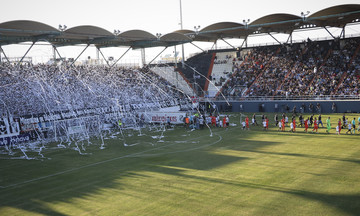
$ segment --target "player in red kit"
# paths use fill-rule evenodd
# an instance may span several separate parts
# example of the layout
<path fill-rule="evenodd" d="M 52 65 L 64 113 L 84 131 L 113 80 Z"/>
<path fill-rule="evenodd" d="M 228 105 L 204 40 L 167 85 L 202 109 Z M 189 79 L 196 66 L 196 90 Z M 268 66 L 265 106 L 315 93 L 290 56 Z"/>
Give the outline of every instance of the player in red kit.
<path fill-rule="evenodd" d="M 285 118 L 282 118 L 281 123 L 282 127 L 282 131 L 285 131 Z"/>
<path fill-rule="evenodd" d="M 211 124 L 212 126 L 216 126 L 216 117 L 215 116 L 211 116 Z"/>
<path fill-rule="evenodd" d="M 303 131 L 307 132 L 309 125 L 308 126 L 309 120 L 309 118 L 307 118 L 304 122 L 305 130 Z"/>
<path fill-rule="evenodd" d="M 316 133 L 318 133 L 318 122 L 316 116 L 314 119 L 314 127 L 312 131 L 313 133 L 315 129 Z"/>
<path fill-rule="evenodd" d="M 340 134 L 342 126 L 341 120 L 340 117 L 338 122 L 339 130 L 339 134 Z"/>
<path fill-rule="evenodd" d="M 265 118 L 266 124 L 266 130 L 268 130 L 269 126 L 269 120 L 266 116 Z"/>
<path fill-rule="evenodd" d="M 296 130 L 296 121 L 294 117 L 293 119 L 293 132 L 297 131 Z"/>
<path fill-rule="evenodd" d="M 245 120 L 246 126 L 246 127 L 249 131 L 249 118 L 246 116 Z"/>

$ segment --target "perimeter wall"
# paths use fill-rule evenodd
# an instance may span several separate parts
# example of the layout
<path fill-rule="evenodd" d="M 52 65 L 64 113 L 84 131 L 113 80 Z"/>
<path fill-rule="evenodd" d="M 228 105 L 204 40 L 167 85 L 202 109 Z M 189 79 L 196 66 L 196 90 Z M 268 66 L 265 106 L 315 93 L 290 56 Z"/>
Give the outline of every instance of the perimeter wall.
<path fill-rule="evenodd" d="M 299 100 L 267 101 L 259 101 L 261 100 L 253 101 L 247 101 L 227 101 L 231 105 L 229 106 L 226 101 L 218 101 L 214 102 L 220 112 L 227 112 L 225 111 L 234 112 L 292 112 L 295 105 L 296 107 L 296 112 L 313 113 L 318 113 L 319 111 L 322 113 L 334 113 L 332 112 L 341 113 L 360 113 L 360 100 L 332 100 L 327 101 L 321 100 L 322 101 L 310 100 L 303 101 Z M 314 105 L 313 106 L 313 110 L 308 109 L 310 104 Z M 319 102 L 321 110 L 318 110 L 316 107 Z M 336 108 L 333 112 L 332 108 L 334 102 Z M 302 109 L 303 106 L 306 109 Z"/>

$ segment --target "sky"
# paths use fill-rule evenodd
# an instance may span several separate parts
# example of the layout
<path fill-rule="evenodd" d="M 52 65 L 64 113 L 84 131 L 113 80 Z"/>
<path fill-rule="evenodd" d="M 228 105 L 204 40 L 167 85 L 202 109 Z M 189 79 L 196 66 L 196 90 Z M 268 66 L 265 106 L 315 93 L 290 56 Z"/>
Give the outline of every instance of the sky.
<path fill-rule="evenodd" d="M 44 23 L 57 28 L 59 24 L 66 25 L 70 28 L 81 25 L 92 25 L 100 27 L 112 32 L 116 29 L 122 32 L 135 29 L 145 30 L 153 34 L 159 33 L 164 34 L 180 29 L 180 0 L 93 0 L 64 0 L 60 1 L 32 0 L 6 0 L 1 3 L 1 10 L 0 23 L 15 20 L 32 20 Z M 254 0 L 250 1 L 236 0 L 181 0 L 182 6 L 183 28 L 192 30 L 199 25 L 203 28 L 214 23 L 228 21 L 241 23 L 245 19 L 255 20 L 263 16 L 275 13 L 288 13 L 298 15 L 302 12 L 310 11 L 310 14 L 328 7 L 344 4 L 360 4 L 359 0 L 303 0 L 299 1 L 285 0 Z M 39 58 L 46 58 L 52 55 L 51 46 L 35 46 L 29 55 Z M 9 57 L 22 56 L 28 47 L 24 45 L 3 46 L 6 53 Z M 60 55 L 68 57 L 76 57 L 84 47 L 79 46 L 59 48 Z M 127 48 L 107 48 L 103 50 L 104 56 L 112 56 L 116 59 L 124 53 Z M 126 62 L 140 62 L 140 50 L 135 50 L 126 54 L 122 61 Z M 163 48 L 150 48 L 145 50 L 147 62 L 152 60 Z M 190 44 L 185 44 L 185 56 L 201 51 Z M 82 55 L 80 59 L 84 59 L 88 57 L 95 58 L 95 48 L 91 48 Z M 208 49 L 213 45 L 210 43 L 196 42 L 198 46 L 204 49 Z M 328 33 L 324 31 L 311 33 L 319 37 L 328 37 Z M 274 43 L 272 38 L 264 38 L 255 43 Z M 241 46 L 242 40 L 228 40 L 233 46 Z M 351 27 L 346 33 L 360 33 L 359 28 Z M 168 48 L 162 55 L 174 53 L 174 48 Z M 340 35 L 340 30 L 336 29 L 331 31 L 336 35 Z M 306 36 L 299 35 L 297 39 L 306 39 Z M 226 46 L 228 45 L 219 43 L 218 47 Z M 177 51 L 181 50 L 181 46 L 177 46 Z M 288 37 L 280 34 L 279 38 Z"/>

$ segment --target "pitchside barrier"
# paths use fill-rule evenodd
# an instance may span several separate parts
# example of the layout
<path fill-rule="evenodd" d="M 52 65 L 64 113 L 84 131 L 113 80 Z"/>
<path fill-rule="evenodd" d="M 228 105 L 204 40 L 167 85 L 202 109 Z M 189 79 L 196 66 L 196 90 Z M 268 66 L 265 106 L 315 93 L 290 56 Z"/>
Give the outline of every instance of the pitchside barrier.
<path fill-rule="evenodd" d="M 302 100 L 266 101 L 256 100 L 252 101 L 248 100 L 241 101 L 214 101 L 217 107 L 219 112 L 227 112 L 225 111 L 237 112 L 293 112 L 294 109 L 296 113 L 360 113 L 360 100 L 330 100 L 326 101 L 322 100 Z"/>
<path fill-rule="evenodd" d="M 156 112 L 152 111 L 154 112 L 145 112 L 141 113 L 145 118 L 145 122 L 148 123 L 167 123 L 168 119 L 169 120 L 171 124 L 183 124 L 184 122 L 184 117 L 185 117 L 187 113 L 185 112 L 166 112 L 162 111 Z"/>

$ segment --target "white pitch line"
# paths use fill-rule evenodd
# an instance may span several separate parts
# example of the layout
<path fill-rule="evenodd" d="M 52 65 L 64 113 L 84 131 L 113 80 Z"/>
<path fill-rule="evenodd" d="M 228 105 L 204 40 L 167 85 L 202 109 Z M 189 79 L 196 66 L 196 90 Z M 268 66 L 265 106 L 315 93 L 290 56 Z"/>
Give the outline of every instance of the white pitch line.
<path fill-rule="evenodd" d="M 162 148 L 167 147 L 178 144 L 179 143 L 174 143 L 172 144 L 166 145 L 151 149 L 140 152 L 127 155 L 110 159 L 94 163 L 86 165 L 79 167 L 74 168 L 56 173 L 53 174 L 40 177 L 29 180 L 6 186 L 0 186 L 1 189 L 6 189 L 33 182 L 41 180 L 60 175 L 78 170 L 85 168 L 102 164 L 116 160 L 128 157 L 135 157 L 136 155 L 141 156 L 143 156 L 141 154 L 155 150 L 161 149 Z M 207 146 L 213 145 L 221 141 L 223 139 L 222 138 L 219 134 L 220 139 L 213 143 Z M 192 150 L 198 149 L 204 147 L 202 146 L 194 149 Z M 200 137 L 196 137 L 195 139 L 202 138 Z M 183 150 L 184 152 L 189 150 Z M 175 153 L 177 152 L 173 152 L 171 153 Z M 151 156 L 153 155 L 148 155 Z"/>
<path fill-rule="evenodd" d="M 207 145 L 198 146 L 198 147 L 191 148 L 184 150 L 180 150 L 176 151 L 168 152 L 153 154 L 141 154 L 139 153 L 141 155 L 134 156 L 137 157 L 142 157 L 157 156 L 167 154 L 181 153 L 190 151 L 195 150 L 196 150 L 207 147 L 214 145 L 220 142 L 221 140 L 222 142 L 222 136 L 218 135 L 217 133 L 217 136 L 219 136 L 219 139 L 216 141 Z M 131 157 L 133 156 L 128 156 Z"/>

